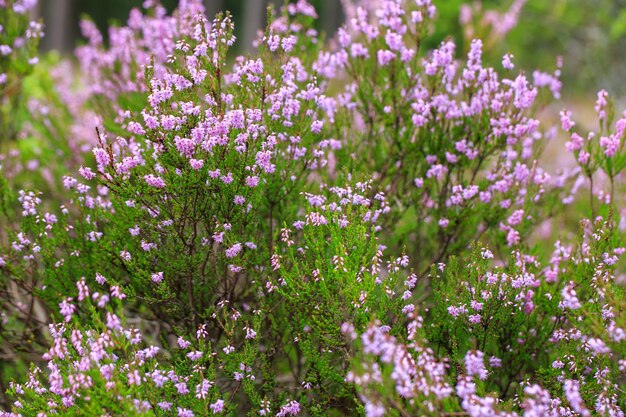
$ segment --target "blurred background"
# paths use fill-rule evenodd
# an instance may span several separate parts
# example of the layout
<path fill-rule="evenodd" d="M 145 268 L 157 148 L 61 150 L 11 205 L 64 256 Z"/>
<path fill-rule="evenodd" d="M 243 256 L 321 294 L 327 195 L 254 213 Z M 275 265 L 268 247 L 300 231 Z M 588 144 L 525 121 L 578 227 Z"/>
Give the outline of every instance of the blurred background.
<path fill-rule="evenodd" d="M 461 47 L 457 52 L 462 53 L 467 49 L 468 39 L 475 36 L 481 37 L 488 45 L 486 59 L 498 63 L 503 53 L 513 53 L 518 68 L 531 71 L 537 68 L 546 71 L 554 70 L 558 55 L 563 59 L 562 77 L 566 96 L 577 97 L 594 95 L 598 89 L 604 88 L 617 98 L 626 95 L 626 84 L 623 80 L 626 68 L 626 0 L 473 0 L 434 0 L 439 14 L 435 32 L 430 41 L 432 47 L 448 36 L 453 36 Z M 64 54 L 70 54 L 76 44 L 81 42 L 78 21 L 85 16 L 90 16 L 104 33 L 108 24 L 124 24 L 130 9 L 141 6 L 143 0 L 41 0 L 37 13 L 44 21 L 46 27 L 42 47 L 45 51 L 56 50 Z M 238 52 L 245 52 L 258 30 L 264 26 L 266 9 L 273 0 L 203 0 L 210 15 L 226 9 L 232 13 L 237 26 Z M 346 3 L 375 2 L 379 0 L 311 0 L 320 16 L 318 29 L 331 35 L 344 20 L 343 7 Z M 512 20 L 518 22 L 503 34 L 485 28 L 485 18 L 506 27 Z M 170 11 L 176 7 L 178 0 L 160 0 Z M 283 0 L 274 0 L 273 3 L 283 4 Z"/>

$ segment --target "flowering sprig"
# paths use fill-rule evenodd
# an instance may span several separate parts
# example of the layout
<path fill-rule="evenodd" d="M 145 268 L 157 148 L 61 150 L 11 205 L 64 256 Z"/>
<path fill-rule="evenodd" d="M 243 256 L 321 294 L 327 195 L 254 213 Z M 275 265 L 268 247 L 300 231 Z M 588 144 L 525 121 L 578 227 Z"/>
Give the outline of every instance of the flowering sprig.
<path fill-rule="evenodd" d="M 606 191 L 605 200 L 616 208 L 619 201 L 616 198 L 616 181 L 621 177 L 626 165 L 626 151 L 624 147 L 624 143 L 626 124 L 626 113 L 615 122 L 615 113 L 613 104 L 606 91 L 602 90 L 597 93 L 597 100 L 594 108 L 598 119 L 598 131 L 591 130 L 584 133 L 576 128 L 576 123 L 572 119 L 572 111 L 564 110 L 560 112 L 561 124 L 562 129 L 570 136 L 565 145 L 567 151 L 571 152 L 589 184 L 590 202 L 593 218 L 597 214 L 607 215 L 609 213 L 596 213 L 596 197 L 601 197 Z M 597 175 L 601 172 L 608 181 L 608 187 L 604 187 L 602 183 L 596 189 L 597 183 L 603 179 Z M 608 189 L 603 192 L 603 187 Z"/>

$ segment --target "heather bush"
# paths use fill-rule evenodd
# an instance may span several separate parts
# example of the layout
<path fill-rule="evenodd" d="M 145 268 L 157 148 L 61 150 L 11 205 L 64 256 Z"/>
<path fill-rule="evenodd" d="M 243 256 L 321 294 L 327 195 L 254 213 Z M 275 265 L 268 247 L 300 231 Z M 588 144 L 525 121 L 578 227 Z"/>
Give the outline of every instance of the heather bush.
<path fill-rule="evenodd" d="M 233 58 L 234 24 L 229 14 L 206 17 L 200 1 L 186 0 L 170 17 L 160 5 L 146 2 L 144 11 L 133 10 L 126 26 L 110 28 L 108 45 L 90 21 L 81 25 L 87 41 L 77 49 L 78 65 L 46 57 L 20 87 L 18 96 L 31 115 L 17 124 L 21 138 L 8 143 L 0 171 L 3 233 L 0 251 L 0 281 L 3 351 L 16 365 L 0 362 L 11 400 L 2 416 L 84 415 L 189 416 L 213 415 L 526 416 L 623 415 L 624 317 L 619 185 L 626 162 L 623 149 L 625 119 L 616 120 L 605 91 L 598 94 L 599 133 L 581 134 L 569 111 L 561 112 L 561 128 L 570 137 L 565 146 L 579 166 L 554 172 L 539 156 L 558 130 L 543 121 L 542 110 L 560 95 L 559 66 L 552 72 L 518 73 L 509 54 L 496 69 L 482 63 L 482 41 L 474 40 L 466 57 L 459 57 L 451 40 L 428 49 L 437 10 L 429 0 L 390 0 L 348 8 L 347 21 L 327 43 L 315 30 L 315 8 L 301 0 L 268 11 L 268 27 L 257 37 L 252 54 Z M 22 16 L 24 4 L 2 3 L 2 16 Z"/>
<path fill-rule="evenodd" d="M 369 173 L 395 200 L 390 223 L 394 226 L 391 243 L 411 247 L 410 254 L 422 269 L 446 259 L 447 255 L 466 248 L 468 242 L 479 238 L 518 246 L 554 203 L 551 197 L 551 180 L 535 163 L 542 134 L 534 116 L 540 87 L 548 87 L 556 97 L 561 86 L 556 75 L 535 76 L 534 86 L 522 73 L 502 80 L 495 69 L 483 66 L 481 62 L 482 41 L 474 40 L 464 66 L 455 61 L 455 46 L 450 40 L 426 54 L 419 48 L 426 33 L 425 20 L 434 13 L 433 7 L 426 4 L 412 9 L 397 4 L 376 12 L 363 9 L 338 33 L 338 51 L 331 53 L 323 53 L 316 64 L 322 76 L 343 81 L 345 91 L 335 100 L 327 100 L 323 103 L 335 136 L 347 138 L 337 156 L 338 164 Z M 515 67 L 506 56 L 502 65 L 508 73 Z M 357 156 L 372 148 L 372 157 L 364 160 Z"/>

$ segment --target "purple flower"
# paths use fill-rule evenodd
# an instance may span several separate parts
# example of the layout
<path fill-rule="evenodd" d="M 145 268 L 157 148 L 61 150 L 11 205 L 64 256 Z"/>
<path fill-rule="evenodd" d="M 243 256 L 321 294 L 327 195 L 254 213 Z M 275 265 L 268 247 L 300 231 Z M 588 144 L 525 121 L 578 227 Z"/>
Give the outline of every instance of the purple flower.
<path fill-rule="evenodd" d="M 225 251 L 225 254 L 227 258 L 232 258 L 238 255 L 241 251 L 243 247 L 240 243 L 236 243 Z"/>
<path fill-rule="evenodd" d="M 191 410 L 179 407 L 177 407 L 177 416 L 180 417 L 194 417 L 194 413 Z"/>
<path fill-rule="evenodd" d="M 159 177 L 152 174 L 148 174 L 150 175 L 143 176 L 147 184 L 154 187 L 159 188 L 163 188 L 165 187 L 165 183 L 162 178 Z"/>
<path fill-rule="evenodd" d="M 466 370 L 468 376 L 478 376 L 480 380 L 484 380 L 488 377 L 488 372 L 484 364 L 484 353 L 480 351 L 468 351 L 465 356 L 464 362 Z"/>
<path fill-rule="evenodd" d="M 209 406 L 209 407 L 213 414 L 218 414 L 222 412 L 225 404 L 223 400 L 219 399 L 214 403 Z"/>

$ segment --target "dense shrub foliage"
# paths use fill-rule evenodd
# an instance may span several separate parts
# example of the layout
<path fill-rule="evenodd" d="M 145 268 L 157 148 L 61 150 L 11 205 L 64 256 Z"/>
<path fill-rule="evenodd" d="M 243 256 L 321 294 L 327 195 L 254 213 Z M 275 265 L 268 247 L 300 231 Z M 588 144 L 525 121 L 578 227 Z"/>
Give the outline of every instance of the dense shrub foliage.
<path fill-rule="evenodd" d="M 0 381 L 7 393 L 4 416 L 332 416 L 623 416 L 626 351 L 621 235 L 624 229 L 620 183 L 626 163 L 624 144 L 626 117 L 618 118 L 604 90 L 597 95 L 598 132 L 582 132 L 570 111 L 562 110 L 559 129 L 543 122 L 542 110 L 560 96 L 560 69 L 528 75 L 516 71 L 514 57 L 506 54 L 497 69 L 482 64 L 482 40 L 474 40 L 466 57 L 448 40 L 432 50 L 425 47 L 436 24 L 436 7 L 428 0 L 386 0 L 348 8 L 346 23 L 327 42 L 315 29 L 316 10 L 304 0 L 269 11 L 269 23 L 249 56 L 232 57 L 234 23 L 228 14 L 206 17 L 200 0 L 184 0 L 171 16 L 151 1 L 131 13 L 126 26 L 110 28 L 108 44 L 89 20 L 81 24 L 87 42 L 76 50 L 77 62 L 37 60 L 35 43 L 42 33 L 41 24 L 27 22 L 31 0 L 0 0 L 0 79 L 2 115 L 0 290 Z M 572 168 L 555 167 L 541 157 L 543 149 L 559 135 L 568 138 L 560 147 L 572 155 Z"/>

